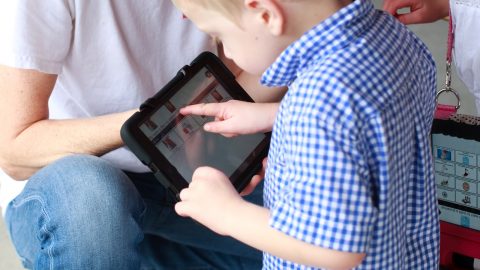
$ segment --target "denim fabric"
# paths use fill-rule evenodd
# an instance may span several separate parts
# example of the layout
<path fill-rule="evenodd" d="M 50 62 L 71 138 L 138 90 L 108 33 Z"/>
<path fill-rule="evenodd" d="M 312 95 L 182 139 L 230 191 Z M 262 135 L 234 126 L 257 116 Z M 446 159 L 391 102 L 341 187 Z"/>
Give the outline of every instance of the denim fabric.
<path fill-rule="evenodd" d="M 179 217 L 173 210 L 174 199 L 155 179 L 151 173 L 141 174 L 126 173 L 111 166 L 108 162 L 96 157 L 79 155 L 74 155 L 60 160 L 44 168 L 31 177 L 22 193 L 9 204 L 6 214 L 6 220 L 10 235 L 24 266 L 30 269 L 199 269 L 261 269 L 261 253 L 230 238 L 218 235 L 188 218 Z M 249 196 L 249 200 L 262 204 L 262 187 L 260 186 Z"/>

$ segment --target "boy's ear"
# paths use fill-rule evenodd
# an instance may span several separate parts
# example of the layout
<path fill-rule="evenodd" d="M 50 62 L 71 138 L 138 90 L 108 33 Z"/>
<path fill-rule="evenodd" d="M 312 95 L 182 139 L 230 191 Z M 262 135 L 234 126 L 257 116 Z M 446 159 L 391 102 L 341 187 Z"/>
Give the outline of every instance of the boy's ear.
<path fill-rule="evenodd" d="M 267 26 L 271 33 L 276 36 L 283 34 L 285 26 L 285 15 L 282 6 L 275 0 L 244 0 L 245 5 L 247 9 L 257 14 L 257 19 L 262 23 Z"/>

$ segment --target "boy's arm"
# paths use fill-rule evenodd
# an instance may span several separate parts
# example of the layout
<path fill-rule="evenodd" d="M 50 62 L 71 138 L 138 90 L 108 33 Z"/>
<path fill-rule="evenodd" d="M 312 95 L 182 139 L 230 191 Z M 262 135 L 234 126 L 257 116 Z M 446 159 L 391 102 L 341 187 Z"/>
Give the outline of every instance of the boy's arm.
<path fill-rule="evenodd" d="M 296 239 L 276 230 L 269 226 L 270 213 L 268 209 L 244 201 L 236 191 L 226 176 L 221 172 L 215 169 L 207 167 L 201 167 L 195 171 L 190 186 L 180 193 L 181 202 L 176 204 L 175 209 L 181 216 L 190 216 L 219 234 L 230 236 L 255 248 L 284 259 L 301 264 L 317 267 L 332 269 L 350 269 L 360 264 L 364 257 L 365 253 L 351 253 L 332 250 L 312 245 Z"/>
<path fill-rule="evenodd" d="M 260 80 L 260 76 L 253 75 L 242 71 L 232 60 L 225 57 L 222 45 L 218 44 L 217 48 L 219 57 L 231 72 L 235 75 L 236 79 L 239 83 L 252 98 L 256 102 L 255 104 L 244 102 L 231 101 L 223 103 L 200 104 L 185 107 L 180 112 L 185 115 L 191 114 L 198 115 L 215 116 L 215 122 L 208 123 L 204 126 L 205 130 L 210 132 L 219 133 L 227 137 L 236 136 L 242 134 L 251 134 L 259 132 L 266 132 L 271 131 L 280 100 L 282 99 L 286 91 L 287 87 L 279 87 L 271 88 L 261 85 Z"/>
<path fill-rule="evenodd" d="M 235 100 L 231 100 L 226 102 L 191 105 L 181 109 L 180 112 L 185 115 L 191 114 L 196 115 L 212 116 L 215 117 L 215 121 L 209 122 L 204 125 L 204 129 L 209 132 L 219 133 L 227 137 L 231 137 L 239 135 L 251 134 L 271 131 L 279 105 L 279 103 L 253 103 Z"/>
<path fill-rule="evenodd" d="M 296 239 L 281 232 L 269 226 L 270 213 L 268 209 L 245 201 L 243 201 L 228 211 L 231 216 L 225 219 L 229 221 L 227 235 L 232 237 L 253 247 L 283 259 L 301 264 L 320 268 L 335 269 L 350 269 L 355 267 L 361 263 L 365 256 L 365 253 L 352 253 L 344 252 L 318 247 Z"/>

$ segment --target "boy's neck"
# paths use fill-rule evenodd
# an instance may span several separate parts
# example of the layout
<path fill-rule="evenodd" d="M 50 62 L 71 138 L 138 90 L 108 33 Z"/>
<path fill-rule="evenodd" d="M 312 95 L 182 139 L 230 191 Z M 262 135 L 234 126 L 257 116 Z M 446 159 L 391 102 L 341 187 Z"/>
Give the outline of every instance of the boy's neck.
<path fill-rule="evenodd" d="M 352 0 L 303 0 L 301 1 L 281 1 L 286 18 L 285 34 L 289 36 L 294 40 L 298 39 L 300 37 L 306 32 L 326 19 L 344 7 L 352 3 Z"/>

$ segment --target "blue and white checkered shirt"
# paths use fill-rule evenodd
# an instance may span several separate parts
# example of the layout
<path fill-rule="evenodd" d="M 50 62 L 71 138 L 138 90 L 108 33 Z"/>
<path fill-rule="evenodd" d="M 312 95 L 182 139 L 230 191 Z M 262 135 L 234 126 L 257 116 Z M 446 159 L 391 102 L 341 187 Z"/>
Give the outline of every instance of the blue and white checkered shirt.
<path fill-rule="evenodd" d="M 435 186 L 429 138 L 433 116 L 436 84 L 436 73 L 433 59 L 424 44 L 394 18 L 374 8 L 369 0 L 357 0 L 312 29 L 286 49 L 263 76 L 262 83 L 272 86 L 289 85 L 289 90 L 281 103 L 273 131 L 265 182 L 264 195 L 265 206 L 271 210 L 270 226 L 294 238 L 317 246 L 345 252 L 366 253 L 366 258 L 357 269 L 385 270 L 390 269 L 438 269 L 439 231 Z M 264 269 L 306 269 L 310 268 L 264 254 Z"/>

